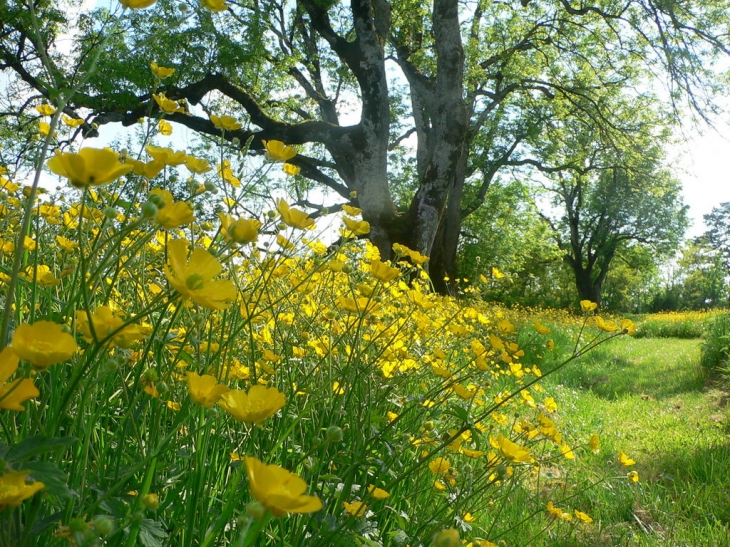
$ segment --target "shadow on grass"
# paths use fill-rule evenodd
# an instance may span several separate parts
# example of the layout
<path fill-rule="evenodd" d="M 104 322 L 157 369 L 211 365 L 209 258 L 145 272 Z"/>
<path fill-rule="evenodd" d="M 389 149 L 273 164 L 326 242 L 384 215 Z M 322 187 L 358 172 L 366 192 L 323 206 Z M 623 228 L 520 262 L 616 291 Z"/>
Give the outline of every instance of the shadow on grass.
<path fill-rule="evenodd" d="M 608 400 L 614 400 L 627 396 L 639 396 L 647 400 L 670 398 L 685 393 L 703 391 L 706 381 L 706 372 L 699 366 L 698 353 L 687 350 L 698 346 L 700 342 L 688 341 L 654 341 L 648 352 L 641 352 L 641 344 L 649 342 L 645 340 L 631 340 L 630 345 L 621 346 L 614 344 L 599 348 L 577 361 L 568 365 L 551 379 L 553 383 L 580 390 L 589 390 L 599 397 Z"/>
<path fill-rule="evenodd" d="M 723 445 L 693 449 L 674 454 L 664 454 L 653 460 L 643 473 L 647 477 L 644 495 L 650 499 L 663 498 L 665 507 L 656 507 L 681 518 L 702 520 L 721 524 L 726 526 L 730 525 L 730 472 L 730 441 Z"/>

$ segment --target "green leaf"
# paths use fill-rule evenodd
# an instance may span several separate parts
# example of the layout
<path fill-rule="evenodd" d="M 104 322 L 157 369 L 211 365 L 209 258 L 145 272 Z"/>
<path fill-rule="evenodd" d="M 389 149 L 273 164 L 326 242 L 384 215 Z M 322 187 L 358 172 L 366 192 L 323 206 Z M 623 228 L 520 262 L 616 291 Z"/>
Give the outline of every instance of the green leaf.
<path fill-rule="evenodd" d="M 162 543 L 161 541 L 168 537 L 167 533 L 162 527 L 161 523 L 150 519 L 143 519 L 140 523 L 140 529 L 138 538 L 140 543 L 145 547 L 162 547 Z"/>
<path fill-rule="evenodd" d="M 50 438 L 40 435 L 26 438 L 11 448 L 6 457 L 7 461 L 11 463 L 19 461 L 27 460 L 35 456 L 69 446 L 78 440 L 74 437 Z"/>
<path fill-rule="evenodd" d="M 76 494 L 66 486 L 67 476 L 58 467 L 55 463 L 44 461 L 34 461 L 32 462 L 25 462 L 22 466 L 23 470 L 27 470 L 34 479 L 45 484 L 44 492 L 62 498 L 71 498 Z"/>

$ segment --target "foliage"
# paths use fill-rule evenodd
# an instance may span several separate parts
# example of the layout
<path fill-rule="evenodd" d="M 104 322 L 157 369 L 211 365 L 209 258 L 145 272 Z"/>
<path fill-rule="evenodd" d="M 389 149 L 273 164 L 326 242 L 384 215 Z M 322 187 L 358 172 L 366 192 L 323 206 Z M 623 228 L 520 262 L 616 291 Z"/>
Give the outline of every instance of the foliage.
<path fill-rule="evenodd" d="M 720 313 L 707 323 L 702 348 L 702 356 L 701 360 L 702 366 L 711 371 L 717 371 L 726 370 L 730 359 L 730 314 L 726 313 Z"/>
<path fill-rule="evenodd" d="M 689 312 L 669 312 L 648 314 L 635 317 L 637 328 L 636 337 L 657 338 L 668 338 L 695 339 L 702 338 L 708 326 L 721 312 L 693 311 Z"/>

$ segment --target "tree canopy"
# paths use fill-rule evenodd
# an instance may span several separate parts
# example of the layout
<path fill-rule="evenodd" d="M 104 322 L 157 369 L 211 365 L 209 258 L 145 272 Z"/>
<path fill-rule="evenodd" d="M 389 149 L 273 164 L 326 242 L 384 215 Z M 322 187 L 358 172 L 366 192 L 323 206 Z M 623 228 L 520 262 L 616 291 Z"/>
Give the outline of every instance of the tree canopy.
<path fill-rule="evenodd" d="M 548 171 L 574 187 L 583 187 L 591 154 L 560 158 L 560 143 L 570 132 L 591 134 L 596 154 L 614 157 L 615 167 L 599 176 L 600 189 L 589 200 L 636 198 L 638 189 L 621 196 L 609 193 L 610 180 L 635 179 L 623 167 L 628 148 L 646 145 L 647 132 L 622 114 L 626 102 L 639 101 L 651 111 L 661 111 L 660 101 L 646 90 L 655 76 L 667 84 L 666 110 L 676 113 L 688 105 L 700 114 L 708 112 L 716 80 L 710 77 L 713 60 L 727 52 L 726 16 L 730 2 L 701 0 L 628 0 L 624 2 L 555 0 L 490 2 L 353 0 L 348 4 L 316 0 L 228 2 L 226 10 L 213 13 L 202 5 L 159 0 L 149 9 L 121 12 L 116 3 L 80 17 L 70 50 L 63 51 L 60 37 L 71 23 L 57 2 L 13 0 L 0 7 L 0 66 L 8 76 L 8 106 L 2 117 L 5 130 L 17 135 L 30 125 L 31 108 L 40 98 L 62 106 L 65 114 L 86 120 L 77 133 L 93 137 L 99 127 L 116 121 L 128 126 L 145 116 L 163 116 L 152 95 L 159 92 L 197 107 L 163 115 L 165 119 L 228 142 L 231 150 L 247 146 L 254 152 L 263 151 L 265 139 L 307 146 L 294 160 L 302 176 L 329 189 L 331 212 L 348 203 L 360 207 L 371 228 L 370 237 L 387 259 L 394 243 L 402 243 L 431 257 L 431 277 L 439 290 L 448 290 L 443 277 L 457 277 L 456 257 L 464 219 L 482 207 L 491 182 L 515 169 Z M 216 113 L 232 114 L 243 124 L 240 129 L 221 131 L 208 117 Z M 177 69 L 163 85 L 146 69 L 151 61 Z M 393 181 L 399 181 L 407 192 L 394 192 Z M 22 142 L 13 151 L 22 159 Z M 650 123 L 666 123 L 659 115 Z M 39 18 L 31 20 L 30 6 Z"/>

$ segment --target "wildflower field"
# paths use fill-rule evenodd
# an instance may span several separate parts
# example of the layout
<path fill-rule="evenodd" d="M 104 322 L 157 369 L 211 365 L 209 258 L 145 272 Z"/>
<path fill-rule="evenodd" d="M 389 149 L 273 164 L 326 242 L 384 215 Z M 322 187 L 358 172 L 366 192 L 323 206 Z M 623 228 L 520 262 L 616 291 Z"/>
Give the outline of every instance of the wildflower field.
<path fill-rule="evenodd" d="M 589 526 L 593 519 L 573 497 L 587 485 L 565 486 L 573 461 L 601 450 L 597 435 L 573 435 L 553 398 L 540 387 L 542 378 L 609 338 L 633 332 L 629 319 L 619 324 L 592 314 L 596 304 L 585 301 L 575 315 L 548 314 L 540 318 L 487 305 L 475 297 L 458 299 L 435 296 L 424 270 L 428 258 L 399 245 L 394 263 L 381 261 L 376 247 L 358 237 L 370 229 L 355 207 L 345 208 L 339 245 L 320 243 L 314 218 L 280 198 L 256 215 L 244 207 L 242 186 L 225 157 L 217 167 L 182 150 L 146 145 L 138 157 L 83 145 L 76 151 L 56 151 L 46 160 L 60 116 L 54 106 L 43 104 L 38 114 L 52 117 L 45 140 L 39 141 L 39 169 L 59 175 L 60 186 L 50 192 L 2 176 L 0 264 L 4 306 L 1 340 L 9 342 L 0 355 L 0 545 L 125 545 L 129 546 L 300 545 L 498 545 L 521 535 L 525 521 L 535 530 L 569 536 L 576 526 Z M 628 447 L 611 457 L 613 471 L 637 482 Z M 266 142 L 271 162 L 283 162 L 296 152 L 282 142 Z M 188 171 L 187 193 L 174 196 L 169 190 L 184 173 Z"/>

